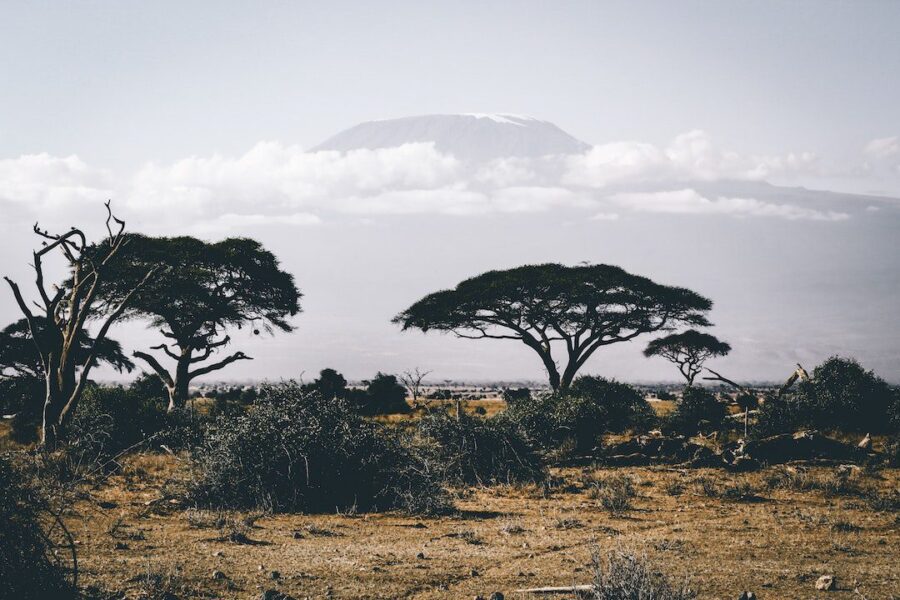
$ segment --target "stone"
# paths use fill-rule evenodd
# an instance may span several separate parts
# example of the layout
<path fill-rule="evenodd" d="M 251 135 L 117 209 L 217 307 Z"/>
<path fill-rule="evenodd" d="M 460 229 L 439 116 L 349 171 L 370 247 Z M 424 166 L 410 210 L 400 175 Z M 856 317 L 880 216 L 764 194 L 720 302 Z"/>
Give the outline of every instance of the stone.
<path fill-rule="evenodd" d="M 745 591 L 741 593 L 741 594 L 738 598 L 738 600 L 757 600 L 757 598 L 754 592 Z"/>
<path fill-rule="evenodd" d="M 260 600 L 295 600 L 294 598 L 288 595 L 273 589 L 268 589 L 263 592 L 260 597 Z"/>
<path fill-rule="evenodd" d="M 223 580 L 227 578 L 223 571 L 218 570 L 214 570 L 211 575 L 212 579 L 217 580 Z"/>
<path fill-rule="evenodd" d="M 125 550 L 129 549 L 129 547 L 127 543 L 119 541 L 115 543 L 115 549 L 118 550 Z"/>
<path fill-rule="evenodd" d="M 864 437 L 858 444 L 858 448 L 866 451 L 871 450 L 872 446 L 872 441 L 871 437 L 868 432 Z"/>
<path fill-rule="evenodd" d="M 470 571 L 470 575 L 471 577 L 475 577 L 479 576 L 479 572 L 476 568 L 472 568 Z"/>
<path fill-rule="evenodd" d="M 221 557 L 223 556 L 223 552 L 220 550 L 216 550 L 218 551 L 214 551 L 212 554 L 213 557 Z"/>
<path fill-rule="evenodd" d="M 424 552 L 419 552 L 418 554 L 417 552 L 416 558 L 421 560 L 425 559 L 425 555 Z"/>
<path fill-rule="evenodd" d="M 277 580 L 281 578 L 281 575 L 279 571 L 274 570 L 270 572 L 269 577 L 269 578 L 273 580 Z"/>
<path fill-rule="evenodd" d="M 490 595 L 489 600 L 504 600 L 504 594 L 498 591 L 497 591 L 495 592 L 494 592 Z"/>
<path fill-rule="evenodd" d="M 816 590 L 825 591 L 831 591 L 836 589 L 836 578 L 832 575 L 821 575 L 816 582 L 815 587 Z"/>

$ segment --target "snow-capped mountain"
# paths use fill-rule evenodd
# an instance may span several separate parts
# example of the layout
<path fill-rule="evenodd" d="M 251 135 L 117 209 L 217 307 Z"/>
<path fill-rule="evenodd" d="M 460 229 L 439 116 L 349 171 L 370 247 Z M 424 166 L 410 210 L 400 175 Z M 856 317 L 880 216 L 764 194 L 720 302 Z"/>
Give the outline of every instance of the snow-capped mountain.
<path fill-rule="evenodd" d="M 437 150 L 463 160 L 482 161 L 502 157 L 534 157 L 557 154 L 571 154 L 583 152 L 590 147 L 552 123 L 531 117 L 506 114 L 493 114 L 474 113 L 468 114 L 427 115 L 365 122 L 337 134 L 313 149 L 313 151 L 328 150 L 346 151 L 357 149 L 372 149 L 394 147 L 408 143 L 434 142 Z"/>

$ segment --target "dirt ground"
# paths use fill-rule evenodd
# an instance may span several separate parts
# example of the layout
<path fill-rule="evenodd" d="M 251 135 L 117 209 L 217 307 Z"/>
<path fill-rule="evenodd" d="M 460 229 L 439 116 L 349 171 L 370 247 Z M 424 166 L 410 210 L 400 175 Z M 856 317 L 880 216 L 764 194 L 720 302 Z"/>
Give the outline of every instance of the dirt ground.
<path fill-rule="evenodd" d="M 589 583 L 591 551 L 623 546 L 645 553 L 663 571 L 677 578 L 689 575 L 701 598 L 737 598 L 742 590 L 754 591 L 758 598 L 900 598 L 900 520 L 895 512 L 874 510 L 858 495 L 827 496 L 820 490 L 769 489 L 764 482 L 773 470 L 735 476 L 719 470 L 681 470 L 661 467 L 616 469 L 571 468 L 554 471 L 557 482 L 551 489 L 502 487 L 464 491 L 458 501 L 459 517 L 418 518 L 395 514 L 359 515 L 280 515 L 259 517 L 239 542 L 222 539 L 224 530 L 209 525 L 218 517 L 238 521 L 246 515 L 199 513 L 166 501 L 146 504 L 161 497 L 162 482 L 178 469 L 174 458 L 164 455 L 140 455 L 129 458 L 123 472 L 90 492 L 91 500 L 81 501 L 67 521 L 77 539 L 82 583 L 138 597 L 145 592 L 172 592 L 179 597 L 258 598 L 265 589 L 276 589 L 297 598 L 471 598 L 501 590 L 507 598 L 531 598 L 514 590 L 535 586 Z M 637 494 L 630 509 L 612 515 L 584 488 L 586 479 L 624 473 L 633 478 Z M 852 477 L 865 487 L 887 492 L 900 486 L 900 470 L 883 470 L 876 473 L 859 472 Z M 749 483 L 755 495 L 736 500 L 705 494 L 704 487 L 721 490 L 731 483 Z M 822 574 L 835 575 L 839 590 L 817 593 L 814 582 Z M 815 467 L 810 474 L 829 478 L 835 467 Z"/>

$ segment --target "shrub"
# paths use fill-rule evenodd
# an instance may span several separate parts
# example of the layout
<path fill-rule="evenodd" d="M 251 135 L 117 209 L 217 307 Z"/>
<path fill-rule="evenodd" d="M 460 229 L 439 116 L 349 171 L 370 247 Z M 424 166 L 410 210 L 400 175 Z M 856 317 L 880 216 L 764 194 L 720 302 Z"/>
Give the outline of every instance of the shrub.
<path fill-rule="evenodd" d="M 369 510 L 402 509 L 410 512 L 435 513 L 448 509 L 447 494 L 439 487 L 436 477 L 399 437 L 378 424 L 365 420 L 342 401 L 304 392 L 297 382 L 263 386 L 258 400 L 245 414 L 231 418 L 220 417 L 209 428 L 203 442 L 195 453 L 197 471 L 190 493 L 197 504 L 204 507 L 243 509 L 259 508 L 277 511 L 327 512 L 337 510 Z"/>
<path fill-rule="evenodd" d="M 606 431 L 619 432 L 629 429 L 647 429 L 654 423 L 654 412 L 641 393 L 629 385 L 600 377 L 590 376 L 581 376 L 574 381 L 568 394 L 585 398 L 600 406 L 603 411 Z"/>
<path fill-rule="evenodd" d="M 726 415 L 726 407 L 709 391 L 700 387 L 690 386 L 685 389 L 681 398 L 677 401 L 675 410 L 670 419 L 670 425 L 678 432 L 687 435 L 694 435 L 701 431 L 717 430 L 721 428 Z"/>
<path fill-rule="evenodd" d="M 770 396 L 765 399 L 760 406 L 757 415 L 757 424 L 752 430 L 756 437 L 766 437 L 783 433 L 793 432 L 802 427 L 805 420 L 800 404 L 792 400 Z"/>
<path fill-rule="evenodd" d="M 43 507 L 43 502 L 26 483 L 8 456 L 0 456 L 0 589 L 0 597 L 28 600 L 74 597 L 60 569 L 47 558 L 51 555 L 39 522 L 39 512 Z"/>
<path fill-rule="evenodd" d="M 608 551 L 605 557 L 594 551 L 592 563 L 593 578 L 592 587 L 587 597 L 596 600 L 690 600 L 698 595 L 688 587 L 688 580 L 681 584 L 675 584 L 647 560 L 646 556 L 637 554 L 629 550 L 616 549 Z"/>
<path fill-rule="evenodd" d="M 886 431 L 889 426 L 889 409 L 894 399 L 892 391 L 886 382 L 872 372 L 865 370 L 856 360 L 834 356 L 830 358 L 814 369 L 811 381 L 801 387 L 800 400 L 809 415 L 811 425 L 823 428 L 837 428 L 860 431 Z"/>
<path fill-rule="evenodd" d="M 410 412 L 410 408 L 406 401 L 406 389 L 395 376 L 378 372 L 372 380 L 365 381 L 366 386 L 365 390 L 350 390 L 349 396 L 351 403 L 355 405 L 362 414 L 369 415 L 403 413 Z"/>
<path fill-rule="evenodd" d="M 69 427 L 70 446 L 92 453 L 101 458 L 112 456 L 157 434 L 167 427 L 167 400 L 161 396 L 147 396 L 130 388 L 91 385 L 86 389 L 76 409 Z"/>
<path fill-rule="evenodd" d="M 758 435 L 769 435 L 793 431 L 802 427 L 864 432 L 876 432 L 897 431 L 900 426 L 900 396 L 887 383 L 871 371 L 866 371 L 855 359 L 836 357 L 830 358 L 814 369 L 810 380 L 802 382 L 795 391 L 781 399 L 767 400 L 760 411 Z"/>
<path fill-rule="evenodd" d="M 505 416 L 517 424 L 533 444 L 546 450 L 552 450 L 567 446 L 573 453 L 590 453 L 598 444 L 600 435 L 608 431 L 620 431 L 624 429 L 647 427 L 653 420 L 652 409 L 637 391 L 624 384 L 595 377 L 580 377 L 568 391 L 524 396 L 514 400 L 510 398 Z"/>
<path fill-rule="evenodd" d="M 335 369 L 327 368 L 320 371 L 319 377 L 309 384 L 303 386 L 304 391 L 311 392 L 316 392 L 326 399 L 338 398 L 339 399 L 347 399 L 349 394 L 349 390 L 347 386 L 347 380 L 338 372 Z"/>
<path fill-rule="evenodd" d="M 538 482 L 544 479 L 545 475 L 539 459 L 514 423 L 506 419 L 473 417 L 463 413 L 457 418 L 448 414 L 445 410 L 437 409 L 428 413 L 418 423 L 417 432 L 422 450 L 428 458 L 438 465 L 444 481 L 457 485 L 480 485 L 502 483 Z"/>
<path fill-rule="evenodd" d="M 601 478 L 592 478 L 585 481 L 589 497 L 600 501 L 602 507 L 613 513 L 620 513 L 631 509 L 631 499 L 636 496 L 633 478 L 625 475 L 614 475 Z"/>
<path fill-rule="evenodd" d="M 11 421 L 11 438 L 18 443 L 25 444 L 37 441 L 38 437 L 38 431 L 41 421 L 44 391 L 44 383 L 40 378 L 28 376 L 14 376 L 16 377 L 0 378 L 0 413 L 16 415 Z"/>

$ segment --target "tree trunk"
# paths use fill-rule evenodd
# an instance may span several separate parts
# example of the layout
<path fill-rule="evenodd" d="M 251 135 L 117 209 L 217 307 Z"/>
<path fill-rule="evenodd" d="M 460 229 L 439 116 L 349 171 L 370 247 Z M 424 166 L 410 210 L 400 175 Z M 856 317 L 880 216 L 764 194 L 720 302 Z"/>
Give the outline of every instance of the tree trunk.
<path fill-rule="evenodd" d="M 186 404 L 189 394 L 189 387 L 190 379 L 189 370 L 191 362 L 191 350 L 183 351 L 177 363 L 173 384 L 169 389 L 169 395 L 170 399 L 168 408 L 168 412 L 183 408 Z"/>
<path fill-rule="evenodd" d="M 76 387 L 74 365 L 64 366 L 56 366 L 46 377 L 46 390 L 42 416 L 42 430 L 40 442 L 40 446 L 52 449 L 60 441 L 64 440 L 64 430 L 74 413 L 77 399 L 73 398 L 75 393 Z"/>

